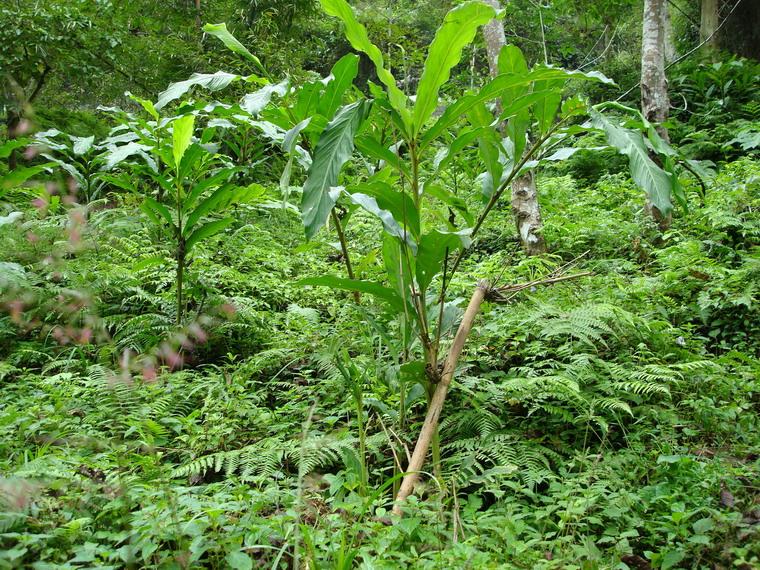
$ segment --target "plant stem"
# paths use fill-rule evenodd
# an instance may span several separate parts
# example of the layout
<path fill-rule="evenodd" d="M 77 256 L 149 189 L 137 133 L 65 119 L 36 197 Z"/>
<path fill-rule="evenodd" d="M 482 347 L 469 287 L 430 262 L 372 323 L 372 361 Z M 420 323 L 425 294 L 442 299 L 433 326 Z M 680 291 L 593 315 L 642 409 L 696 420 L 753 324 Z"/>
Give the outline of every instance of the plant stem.
<path fill-rule="evenodd" d="M 331 217 L 335 226 L 338 235 L 341 248 L 345 263 L 348 276 L 351 279 L 355 279 L 355 275 L 353 269 L 350 258 L 346 240 L 340 221 L 336 213 L 334 207 L 331 211 Z M 361 297 L 359 291 L 353 291 L 354 298 L 357 304 L 360 303 Z"/>
<path fill-rule="evenodd" d="M 500 185 L 497 190 L 493 193 L 486 206 L 479 216 L 469 237 L 474 238 L 490 212 L 525 164 L 530 160 L 550 136 L 554 134 L 565 121 L 565 119 L 559 121 L 554 125 L 525 152 L 523 156 L 516 166 L 512 169 L 507 177 Z M 455 258 L 449 273 L 449 283 L 442 283 L 442 290 L 440 298 L 443 299 L 446 291 L 465 254 L 466 250 L 460 250 Z"/>
<path fill-rule="evenodd" d="M 177 261 L 176 279 L 177 293 L 176 298 L 177 302 L 176 321 L 177 326 L 182 324 L 184 310 L 183 303 L 183 287 L 185 263 L 184 240 L 180 237 L 180 243 L 178 248 Z"/>
<path fill-rule="evenodd" d="M 478 283 L 466 310 L 444 364 L 443 372 L 432 396 L 424 422 L 407 469 L 399 490 L 393 512 L 398 515 L 402 514 L 401 505 L 413 491 L 426 458 L 428 450 L 436 432 L 447 393 L 455 372 L 459 357 L 478 313 L 487 293 L 490 289 L 490 284 L 485 280 Z"/>
<path fill-rule="evenodd" d="M 363 413 L 363 391 L 361 383 L 355 385 L 354 392 L 357 416 L 357 424 L 359 440 L 359 451 L 361 466 L 361 475 L 360 492 L 361 496 L 366 496 L 367 492 L 368 476 L 366 460 L 366 438 Z"/>

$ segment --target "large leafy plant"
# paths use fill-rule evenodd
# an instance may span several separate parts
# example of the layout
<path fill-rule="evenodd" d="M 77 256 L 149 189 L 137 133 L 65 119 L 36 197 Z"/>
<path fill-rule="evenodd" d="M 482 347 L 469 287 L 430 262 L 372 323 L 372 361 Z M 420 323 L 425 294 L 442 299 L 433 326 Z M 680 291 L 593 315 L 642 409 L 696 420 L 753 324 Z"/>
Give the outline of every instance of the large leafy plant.
<path fill-rule="evenodd" d="M 185 295 L 186 270 L 195 247 L 223 230 L 233 223 L 234 217 L 223 215 L 232 204 L 262 198 L 266 190 L 259 184 L 241 184 L 234 178 L 238 170 L 230 158 L 219 152 L 219 144 L 214 142 L 218 128 L 214 122 L 217 118 L 206 116 L 190 105 L 181 107 L 179 116 L 164 118 L 150 101 L 135 98 L 152 117 L 147 120 L 130 116 L 105 143 L 104 168 L 120 167 L 121 174 L 108 176 L 108 182 L 130 190 L 142 196 L 141 209 L 155 226 L 165 232 L 172 244 L 173 257 L 176 264 L 176 323 L 182 324 L 187 302 Z M 201 129 L 197 128 L 198 116 L 207 124 Z"/>
<path fill-rule="evenodd" d="M 430 400 L 427 417 L 398 496 L 402 500 L 410 493 L 432 440 L 434 444 L 434 463 L 437 463 L 436 436 L 438 418 L 463 345 L 484 298 L 499 295 L 488 283 L 480 282 L 442 363 L 448 329 L 444 315 L 451 312 L 447 291 L 466 249 L 514 178 L 531 165 L 546 146 L 584 107 L 578 103 L 561 106 L 564 85 L 569 78 L 605 80 L 604 76 L 567 71 L 544 66 L 528 70 L 520 51 L 510 47 L 503 54 L 503 72 L 478 90 L 460 95 L 435 117 L 441 90 L 480 26 L 500 16 L 491 6 L 474 0 L 450 10 L 431 44 L 415 97 L 405 95 L 345 0 L 321 0 L 324 10 L 344 22 L 346 36 L 352 46 L 370 59 L 383 86 L 370 85 L 372 100 L 362 98 L 340 108 L 319 136 L 303 190 L 302 213 L 307 237 L 312 239 L 331 217 L 335 221 L 336 204 L 343 212 L 360 207 L 380 220 L 383 228 L 381 248 L 387 283 L 329 276 L 306 279 L 303 284 L 328 286 L 371 294 L 381 300 L 395 317 L 405 340 L 406 369 L 416 370 L 417 380 L 427 385 Z M 483 207 L 477 214 L 469 211 L 468 202 L 447 186 L 445 174 L 456 167 L 456 158 L 477 142 L 486 170 L 483 187 Z M 341 186 L 340 172 L 357 149 L 364 159 L 369 173 Z M 503 110 L 495 121 L 487 105 L 498 99 Z M 535 123 L 536 140 L 528 141 L 527 131 Z M 502 137 L 498 124 L 507 120 L 507 137 Z"/>

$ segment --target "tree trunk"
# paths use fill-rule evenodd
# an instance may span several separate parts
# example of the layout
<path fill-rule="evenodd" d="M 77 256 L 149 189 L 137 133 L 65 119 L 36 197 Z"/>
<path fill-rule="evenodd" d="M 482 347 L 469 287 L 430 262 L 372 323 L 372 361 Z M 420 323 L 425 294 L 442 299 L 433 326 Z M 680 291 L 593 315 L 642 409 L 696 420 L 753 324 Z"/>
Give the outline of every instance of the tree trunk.
<path fill-rule="evenodd" d="M 760 60 L 760 2 L 745 0 L 737 5 L 733 4 L 732 10 L 726 14 L 726 20 L 721 29 L 717 43 L 720 47 L 740 56 Z"/>
<path fill-rule="evenodd" d="M 486 46 L 490 76 L 494 77 L 499 74 L 498 65 L 498 60 L 499 54 L 503 46 L 506 45 L 506 38 L 503 25 L 500 20 L 493 19 L 483 27 L 483 34 Z M 498 11 L 502 8 L 497 0 L 483 0 Z"/>
<path fill-rule="evenodd" d="M 718 48 L 718 39 L 716 33 L 719 23 L 719 0 L 701 0 L 700 23 L 700 37 L 701 41 L 707 41 L 705 48 L 712 51 Z"/>
<path fill-rule="evenodd" d="M 647 120 L 655 124 L 658 133 L 664 140 L 669 141 L 667 129 L 662 125 L 668 118 L 669 102 L 665 69 L 665 39 L 667 0 L 645 0 L 644 5 L 642 40 L 641 73 L 641 103 L 642 113 Z M 651 214 L 663 230 L 670 226 L 670 215 L 665 216 L 647 199 L 646 210 Z"/>
<path fill-rule="evenodd" d="M 532 172 L 515 178 L 512 184 L 512 207 L 521 243 L 527 255 L 538 255 L 546 252 L 546 242 L 541 234 L 542 222 L 534 174 Z M 499 74 L 498 63 L 499 53 L 506 43 L 506 38 L 503 25 L 500 20 L 492 20 L 483 27 L 483 34 L 485 39 L 490 75 L 494 77 Z M 484 0 L 496 10 L 500 10 L 501 6 L 498 0 Z M 496 113 L 501 114 L 501 102 L 497 99 L 496 108 Z"/>
<path fill-rule="evenodd" d="M 521 243 L 527 255 L 538 255 L 546 252 L 546 243 L 541 233 L 542 227 L 542 222 L 537 190 L 534 175 L 532 171 L 515 179 L 512 184 L 512 209 Z"/>
<path fill-rule="evenodd" d="M 669 2 L 666 1 L 665 4 L 663 16 L 664 36 L 664 52 L 665 62 L 668 63 L 675 61 L 677 58 L 677 52 L 673 35 L 673 28 L 671 19 Z"/>

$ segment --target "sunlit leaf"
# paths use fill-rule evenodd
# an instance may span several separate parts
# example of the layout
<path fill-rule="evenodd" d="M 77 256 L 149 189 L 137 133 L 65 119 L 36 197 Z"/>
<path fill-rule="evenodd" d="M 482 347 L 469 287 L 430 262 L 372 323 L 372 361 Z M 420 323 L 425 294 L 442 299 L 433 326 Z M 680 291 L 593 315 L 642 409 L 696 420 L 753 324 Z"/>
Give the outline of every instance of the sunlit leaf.
<path fill-rule="evenodd" d="M 342 108 L 324 130 L 315 149 L 312 164 L 303 188 L 302 213 L 307 238 L 311 239 L 326 222 L 339 194 L 334 189 L 338 183 L 338 176 L 345 162 L 350 158 L 354 148 L 354 137 L 360 126 L 369 113 L 370 103 L 362 100 Z"/>
<path fill-rule="evenodd" d="M 479 27 L 487 23 L 496 17 L 496 12 L 492 6 L 478 1 L 471 1 L 460 5 L 449 11 L 430 46 L 418 87 L 414 108 L 413 121 L 413 136 L 418 133 L 430 117 L 437 106 L 439 89 L 449 79 L 451 70 L 461 59 L 462 49 L 472 41 Z"/>
<path fill-rule="evenodd" d="M 335 276 L 323 276 L 303 279 L 295 283 L 298 285 L 325 286 L 337 289 L 352 291 L 357 291 L 375 296 L 380 300 L 388 304 L 391 308 L 397 312 L 403 312 L 404 308 L 404 304 L 402 298 L 393 290 L 378 283 L 374 282 L 342 278 Z"/>

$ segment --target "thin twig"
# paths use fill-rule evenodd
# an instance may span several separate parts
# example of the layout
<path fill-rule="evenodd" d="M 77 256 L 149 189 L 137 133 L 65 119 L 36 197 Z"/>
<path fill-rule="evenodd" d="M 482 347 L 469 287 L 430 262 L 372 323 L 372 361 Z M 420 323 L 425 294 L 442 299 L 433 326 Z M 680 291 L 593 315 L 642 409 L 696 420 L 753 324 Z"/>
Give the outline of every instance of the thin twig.
<path fill-rule="evenodd" d="M 493 302 L 507 302 L 517 293 L 526 289 L 530 289 L 542 285 L 549 285 L 585 276 L 592 275 L 592 272 L 587 271 L 568 275 L 564 275 L 523 283 L 504 286 L 491 290 L 489 294 L 488 299 Z M 511 294 L 509 297 L 505 297 L 504 294 Z"/>

